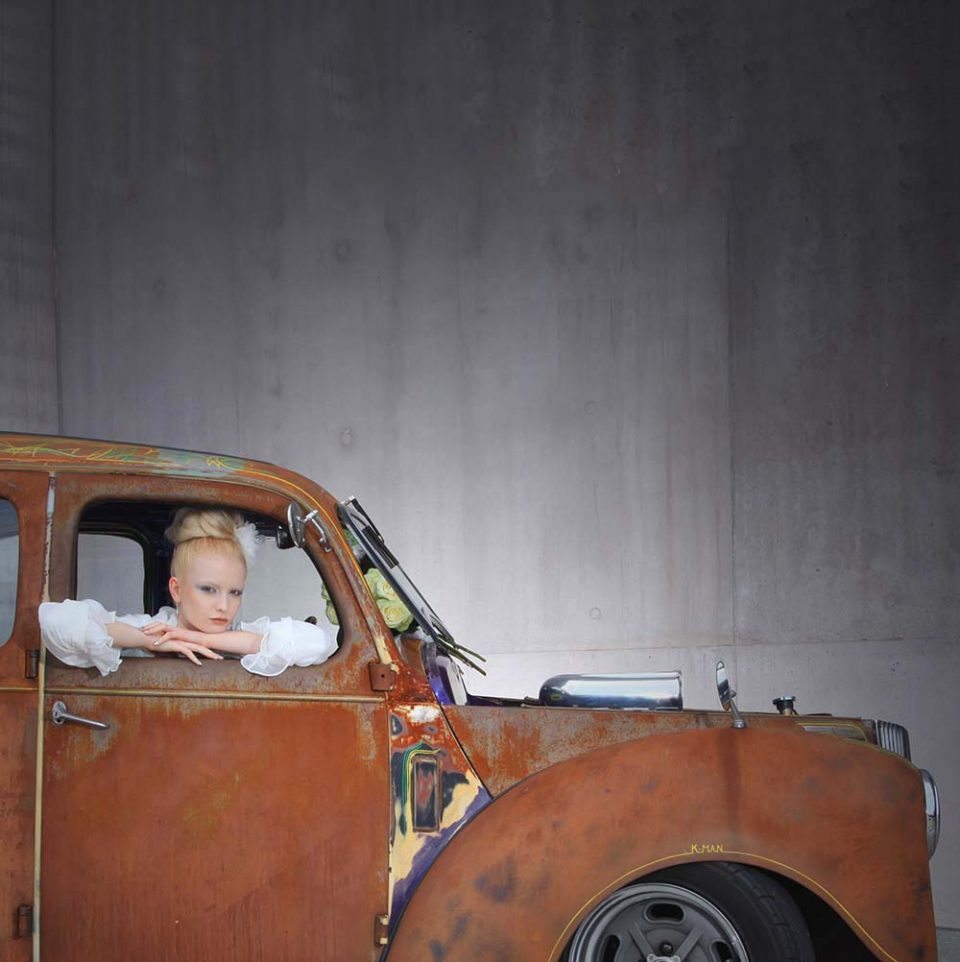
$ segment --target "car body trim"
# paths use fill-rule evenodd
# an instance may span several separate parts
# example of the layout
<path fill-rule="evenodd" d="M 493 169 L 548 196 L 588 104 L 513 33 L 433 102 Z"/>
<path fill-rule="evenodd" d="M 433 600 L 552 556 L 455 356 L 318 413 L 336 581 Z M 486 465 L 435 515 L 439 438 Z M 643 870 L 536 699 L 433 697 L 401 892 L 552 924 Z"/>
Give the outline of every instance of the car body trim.
<path fill-rule="evenodd" d="M 384 702 L 385 698 L 374 695 L 287 693 L 237 692 L 212 690 L 91 688 L 80 686 L 59 686 L 46 688 L 44 694 L 49 695 L 64 695 L 73 694 L 89 696 L 138 697 L 228 700 L 315 702 L 363 703 L 377 703 Z"/>

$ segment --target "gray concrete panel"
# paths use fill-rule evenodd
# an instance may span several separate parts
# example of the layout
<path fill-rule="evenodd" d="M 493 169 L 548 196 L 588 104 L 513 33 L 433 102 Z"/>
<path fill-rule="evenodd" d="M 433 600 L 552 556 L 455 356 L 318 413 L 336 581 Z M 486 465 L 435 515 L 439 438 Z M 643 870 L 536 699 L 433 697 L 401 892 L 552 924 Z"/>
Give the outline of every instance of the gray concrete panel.
<path fill-rule="evenodd" d="M 821 702 L 800 699 L 806 709 L 882 715 L 909 725 L 919 763 L 931 769 L 943 786 L 945 821 L 941 850 L 932 865 L 937 912 L 942 925 L 957 925 L 960 898 L 960 842 L 949 799 L 960 797 L 960 772 L 954 747 L 960 730 L 958 635 L 960 616 L 960 502 L 957 471 L 960 446 L 960 299 L 956 269 L 960 238 L 960 179 L 956 164 L 960 135 L 951 106 L 960 90 L 956 56 L 958 13 L 949 7 L 839 4 L 821 8 L 822 19 L 762 20 L 746 75 L 743 140 L 738 144 L 738 195 L 731 207 L 731 383 L 734 513 L 734 612 L 743 691 L 754 674 L 768 683 L 785 674 Z"/>
<path fill-rule="evenodd" d="M 917 755 L 955 793 L 958 763 L 948 740 L 959 716 L 945 680 L 956 683 L 957 519 L 956 125 L 958 15 L 949 5 L 866 2 L 523 4 L 233 2 L 103 0 L 57 9 L 57 228 L 64 431 L 244 453 L 288 464 L 365 503 L 457 635 L 492 656 L 491 678 L 476 687 L 526 690 L 558 669 L 684 667 L 693 704 L 711 698 L 712 659 L 722 650 L 759 708 L 786 676 L 811 711 L 829 691 L 832 708 L 909 722 Z M 960 925 L 960 839 L 947 828 L 933 872 L 939 924 Z M 899 651 L 912 664 L 904 681 L 890 668 Z"/>
<path fill-rule="evenodd" d="M 54 315 L 54 255 L 52 245 L 52 4 L 27 0 L 0 0 L 0 424 L 9 429 L 57 433 L 58 405 Z"/>
<path fill-rule="evenodd" d="M 547 651 L 571 631 L 587 646 L 627 645 L 637 638 L 707 645 L 731 632 L 724 243 L 725 223 L 716 178 L 692 176 L 705 148 L 691 129 L 675 131 L 670 116 L 681 106 L 683 65 L 668 53 L 663 66 L 676 80 L 662 93 L 654 66 L 640 58 L 643 33 L 626 8 L 585 26 L 574 11 L 502 10 L 474 23 L 451 7 L 383 21 L 362 5 L 323 11 L 291 5 L 269 17 L 256 5 L 179 4 L 103 4 L 100 19 L 69 10 L 61 17 L 60 136 L 74 162 L 60 168 L 63 313 L 67 430 L 244 451 L 300 466 L 342 492 L 357 490 L 384 519 L 384 530 L 426 556 L 422 581 L 442 592 L 460 625 L 498 597 L 511 630 L 494 648 L 523 640 Z M 436 491 L 438 525 L 415 508 L 423 491 Z M 662 11 L 643 28 L 673 35 L 673 19 Z M 541 577 L 533 595 L 516 591 L 516 578 Z M 582 73 L 587 62 L 607 63 L 595 79 Z M 496 561 L 510 547 L 516 574 Z M 631 118 L 649 114 L 640 133 Z"/>
<path fill-rule="evenodd" d="M 938 930 L 938 944 L 939 962 L 960 962 L 960 930 L 942 928 Z"/>
<path fill-rule="evenodd" d="M 960 301 L 956 270 L 960 238 L 960 178 L 956 163 L 960 135 L 952 105 L 960 91 L 955 53 L 945 54 L 945 36 L 958 36 L 955 10 L 838 3 L 826 9 L 824 23 L 803 19 L 773 31 L 751 67 L 744 122 L 751 131 L 739 149 L 743 182 L 751 187 L 734 206 L 731 247 L 735 253 L 731 315 L 737 639 L 744 641 L 931 639 L 955 634 L 960 612 L 960 499 L 957 494 L 960 441 Z M 784 85 L 800 76 L 806 81 L 788 92 Z M 770 111 L 771 99 L 788 109 Z"/>

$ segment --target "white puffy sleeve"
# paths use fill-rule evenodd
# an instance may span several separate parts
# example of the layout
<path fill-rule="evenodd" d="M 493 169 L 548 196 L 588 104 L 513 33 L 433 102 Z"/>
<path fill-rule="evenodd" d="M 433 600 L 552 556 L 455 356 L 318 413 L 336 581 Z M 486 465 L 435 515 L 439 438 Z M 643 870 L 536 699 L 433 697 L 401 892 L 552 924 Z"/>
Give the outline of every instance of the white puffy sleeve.
<path fill-rule="evenodd" d="M 120 664 L 120 650 L 114 647 L 105 626 L 116 621 L 116 613 L 107 611 L 101 604 L 93 600 L 74 601 L 67 600 L 59 603 L 49 602 L 42 603 L 39 608 L 39 616 L 42 639 L 48 650 L 66 664 L 77 667 L 96 667 L 103 676 L 116 670 Z"/>
<path fill-rule="evenodd" d="M 265 616 L 252 623 L 241 623 L 240 629 L 262 635 L 259 651 L 242 657 L 241 665 L 252 673 L 265 676 L 275 676 L 294 665 L 304 667 L 319 664 L 328 659 L 337 650 L 337 628 L 332 625 L 315 625 L 288 617 L 272 622 Z"/>
<path fill-rule="evenodd" d="M 137 614 L 117 616 L 115 612 L 108 611 L 97 601 L 88 599 L 80 601 L 68 600 L 59 603 L 47 602 L 40 604 L 39 617 L 42 637 L 46 648 L 67 665 L 78 667 L 96 667 L 103 676 L 116 670 L 120 665 L 121 657 L 153 657 L 152 653 L 139 648 L 117 648 L 106 630 L 107 625 L 118 621 L 141 629 L 152 621 L 162 621 L 172 625 L 177 621 L 175 609 L 162 607 L 156 616 Z"/>

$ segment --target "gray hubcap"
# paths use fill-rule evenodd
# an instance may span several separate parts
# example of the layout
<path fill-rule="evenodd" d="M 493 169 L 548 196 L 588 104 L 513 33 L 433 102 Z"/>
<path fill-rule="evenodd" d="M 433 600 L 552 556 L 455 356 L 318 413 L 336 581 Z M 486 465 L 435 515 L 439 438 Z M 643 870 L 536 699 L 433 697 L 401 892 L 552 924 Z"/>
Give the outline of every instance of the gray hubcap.
<path fill-rule="evenodd" d="M 568 962 L 750 962 L 741 940 L 730 920 L 713 904 L 701 896 L 681 886 L 663 883 L 639 883 L 616 893 L 600 904 L 582 923 L 571 944 Z"/>

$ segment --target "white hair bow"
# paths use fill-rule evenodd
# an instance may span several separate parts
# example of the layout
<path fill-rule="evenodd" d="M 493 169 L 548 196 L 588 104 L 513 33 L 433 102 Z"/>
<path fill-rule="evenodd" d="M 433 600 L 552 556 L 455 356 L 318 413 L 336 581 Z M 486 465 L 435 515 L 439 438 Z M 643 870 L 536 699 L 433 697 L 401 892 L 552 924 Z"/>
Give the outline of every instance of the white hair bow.
<path fill-rule="evenodd" d="M 257 538 L 257 532 L 255 524 L 251 522 L 247 522 L 239 525 L 235 528 L 235 537 L 241 548 L 248 568 L 252 566 L 255 560 L 259 545 Z"/>

